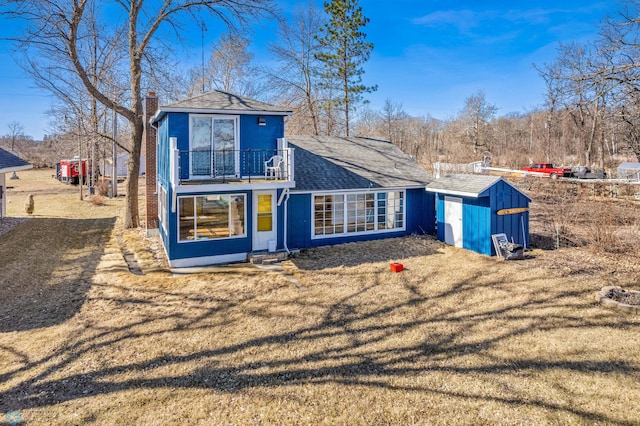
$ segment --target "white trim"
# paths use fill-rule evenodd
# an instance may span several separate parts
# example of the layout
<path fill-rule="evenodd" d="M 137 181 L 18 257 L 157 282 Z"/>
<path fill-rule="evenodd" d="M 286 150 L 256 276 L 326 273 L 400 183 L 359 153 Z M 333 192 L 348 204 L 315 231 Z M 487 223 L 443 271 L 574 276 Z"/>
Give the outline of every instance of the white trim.
<path fill-rule="evenodd" d="M 185 268 L 199 266 L 203 266 L 215 264 L 238 262 L 246 261 L 248 253 L 244 252 L 245 253 L 238 253 L 222 255 L 210 256 L 196 257 L 177 259 L 169 260 L 170 267 L 175 268 Z"/>
<path fill-rule="evenodd" d="M 346 192 L 337 193 L 333 192 L 330 193 L 322 191 L 312 193 L 311 198 L 311 239 L 327 239 L 366 235 L 374 235 L 397 232 L 402 232 L 406 231 L 407 219 L 407 200 L 406 191 L 401 189 L 394 190 L 384 189 L 361 191 L 355 192 L 357 194 L 363 194 L 374 193 L 374 230 L 370 230 L 329 234 L 315 235 L 315 209 L 314 197 L 326 195 L 345 195 L 344 202 L 344 207 L 343 229 L 347 229 L 347 205 Z M 403 206 L 402 213 L 403 217 L 402 222 L 402 227 L 387 229 L 377 229 L 378 221 L 378 193 L 388 193 L 390 192 L 403 192 Z M 347 191 L 351 194 L 355 191 Z"/>
<path fill-rule="evenodd" d="M 212 192 L 246 191 L 257 190 L 280 189 L 291 188 L 295 187 L 295 181 L 275 181 L 273 182 L 247 183 L 225 183 L 190 185 L 182 185 L 175 187 L 175 192 L 181 194 Z"/>
<path fill-rule="evenodd" d="M 14 172 L 31 169 L 33 168 L 33 165 L 29 164 L 21 166 L 19 166 L 8 167 L 1 169 L 0 168 L 0 173 L 5 173 Z"/>
<path fill-rule="evenodd" d="M 278 233 L 278 211 L 276 203 L 277 203 L 277 190 L 271 189 L 272 190 L 253 191 L 251 196 L 252 200 L 252 233 L 251 237 L 252 247 L 252 251 L 268 250 L 268 240 L 275 240 L 277 245 Z M 267 195 L 271 196 L 271 231 L 258 231 L 258 197 L 261 195 Z"/>
<path fill-rule="evenodd" d="M 472 193 L 460 191 L 456 191 L 443 189 L 427 189 L 427 192 L 440 193 L 440 194 L 451 195 L 462 196 L 466 197 L 479 198 L 479 194 L 477 193 Z"/>
<path fill-rule="evenodd" d="M 209 152 L 214 152 L 213 140 L 215 129 L 214 130 L 215 120 L 233 120 L 234 126 L 234 145 L 233 149 L 234 155 L 234 167 L 233 174 L 229 175 L 225 175 L 225 177 L 237 177 L 240 172 L 240 155 L 239 151 L 240 147 L 240 120 L 238 115 L 219 115 L 200 113 L 190 113 L 188 117 L 189 119 L 188 149 L 189 153 L 188 177 L 186 180 L 197 179 L 207 175 L 198 175 L 192 174 L 192 163 L 193 157 L 192 136 L 193 138 L 192 123 L 194 118 L 211 118 L 211 132 L 209 144 L 211 151 Z M 211 161 L 211 170 L 213 171 L 215 164 Z"/>
<path fill-rule="evenodd" d="M 248 234 L 247 229 L 247 201 L 248 197 L 246 193 L 226 193 L 216 194 L 212 193 L 208 194 L 190 194 L 179 196 L 176 203 L 179 207 L 179 198 L 194 198 L 221 195 L 227 196 L 230 198 L 236 196 L 242 196 L 244 199 L 244 218 L 243 229 L 244 233 L 241 235 L 237 235 L 218 238 L 197 239 L 189 240 L 180 240 L 180 212 L 178 209 L 176 216 L 177 227 L 176 230 L 177 244 L 182 244 L 201 243 L 205 242 L 220 241 L 236 239 L 247 238 Z M 231 213 L 228 209 L 228 221 L 230 227 L 231 225 Z M 194 216 L 196 208 L 195 201 L 194 201 Z"/>
<path fill-rule="evenodd" d="M 291 190 L 291 195 L 299 195 L 310 194 L 314 195 L 321 194 L 325 194 L 330 195 L 335 194 L 358 193 L 381 192 L 399 191 L 403 191 L 406 193 L 407 190 L 420 189 L 425 189 L 424 184 L 419 186 L 414 186 L 408 187 L 404 186 L 398 187 L 379 187 L 348 189 L 326 190 Z"/>
<path fill-rule="evenodd" d="M 255 115 L 278 116 L 290 117 L 293 113 L 292 111 L 271 111 L 249 110 L 218 109 L 194 108 L 172 107 L 160 107 L 150 119 L 150 123 L 155 123 L 161 120 L 168 113 L 206 114 L 224 114 L 247 115 Z"/>

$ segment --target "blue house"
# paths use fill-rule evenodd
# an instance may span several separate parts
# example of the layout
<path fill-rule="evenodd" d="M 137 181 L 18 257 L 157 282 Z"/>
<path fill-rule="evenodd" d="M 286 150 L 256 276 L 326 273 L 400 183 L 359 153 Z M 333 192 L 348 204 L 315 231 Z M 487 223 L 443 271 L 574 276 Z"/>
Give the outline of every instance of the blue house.
<path fill-rule="evenodd" d="M 331 244 L 433 232 L 434 196 L 424 190 L 431 178 L 423 169 L 389 142 L 362 138 L 313 137 L 284 137 L 286 119 L 292 111 L 227 93 L 215 91 L 158 108 L 151 117 L 149 110 L 158 104 L 146 102 L 151 127 L 147 127 L 147 157 L 154 165 L 146 169 L 155 186 L 147 189 L 147 212 L 157 210 L 157 226 L 171 266 L 182 267 L 246 260 L 251 252 L 296 249 Z"/>
<path fill-rule="evenodd" d="M 448 175 L 427 184 L 427 191 L 436 195 L 437 238 L 441 241 L 453 246 L 460 247 L 491 256 L 495 254 L 491 235 L 504 233 L 509 240 L 529 248 L 529 204 L 532 199 L 501 177 L 484 175 Z"/>
<path fill-rule="evenodd" d="M 287 227 L 287 243 L 292 247 L 300 248 L 417 234 L 434 233 L 434 196 L 425 191 L 425 186 L 433 180 L 430 175 L 393 144 L 387 141 L 367 138 L 349 138 L 318 136 L 291 136 L 286 138 L 290 147 L 294 148 L 296 159 L 295 167 L 296 185 L 290 191 Z"/>

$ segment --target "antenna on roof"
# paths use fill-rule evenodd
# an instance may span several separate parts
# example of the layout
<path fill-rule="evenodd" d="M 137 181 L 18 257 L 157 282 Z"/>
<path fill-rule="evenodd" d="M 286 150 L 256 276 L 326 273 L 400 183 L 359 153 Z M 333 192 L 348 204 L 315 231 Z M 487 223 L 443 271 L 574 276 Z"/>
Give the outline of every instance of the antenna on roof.
<path fill-rule="evenodd" d="M 202 93 L 206 92 L 205 91 L 205 58 L 204 35 L 206 28 L 204 20 L 202 21 L 201 30 L 201 58 L 202 64 L 201 62 L 202 70 Z"/>

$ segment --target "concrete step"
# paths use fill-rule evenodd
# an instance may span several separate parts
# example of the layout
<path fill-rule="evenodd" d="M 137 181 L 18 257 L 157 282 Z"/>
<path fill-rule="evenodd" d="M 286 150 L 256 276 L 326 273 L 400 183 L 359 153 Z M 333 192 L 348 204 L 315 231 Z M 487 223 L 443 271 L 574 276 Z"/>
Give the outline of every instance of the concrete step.
<path fill-rule="evenodd" d="M 282 251 L 271 252 L 263 251 L 253 252 L 248 254 L 248 261 L 253 264 L 271 264 L 280 262 L 288 258 L 288 253 L 282 250 Z"/>

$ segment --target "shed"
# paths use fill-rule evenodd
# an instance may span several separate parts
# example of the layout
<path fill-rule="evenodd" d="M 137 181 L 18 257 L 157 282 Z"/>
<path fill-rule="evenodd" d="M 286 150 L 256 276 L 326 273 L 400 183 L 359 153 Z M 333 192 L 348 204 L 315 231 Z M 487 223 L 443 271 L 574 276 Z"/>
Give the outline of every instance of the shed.
<path fill-rule="evenodd" d="M 617 171 L 617 175 L 618 179 L 628 179 L 638 181 L 640 181 L 640 163 L 636 162 L 623 162 L 618 166 Z"/>
<path fill-rule="evenodd" d="M 427 191 L 435 193 L 437 234 L 438 239 L 448 244 L 491 256 L 495 254 L 491 235 L 504 233 L 509 241 L 529 247 L 529 204 L 532 200 L 516 187 L 501 177 L 495 176 L 464 174 L 466 175 L 448 175 L 426 185 Z"/>

